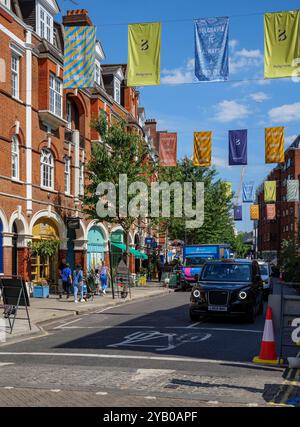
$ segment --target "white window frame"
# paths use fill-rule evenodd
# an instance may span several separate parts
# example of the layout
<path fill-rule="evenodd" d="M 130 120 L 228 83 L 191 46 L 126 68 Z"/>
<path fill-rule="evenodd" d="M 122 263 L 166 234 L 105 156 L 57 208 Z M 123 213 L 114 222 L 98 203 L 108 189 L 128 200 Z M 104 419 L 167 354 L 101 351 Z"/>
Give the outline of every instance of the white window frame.
<path fill-rule="evenodd" d="M 82 162 L 80 162 L 79 175 L 79 195 L 82 196 L 84 195 L 84 170 L 85 164 Z"/>
<path fill-rule="evenodd" d="M 95 62 L 95 81 L 100 87 L 101 83 L 101 66 L 99 61 L 97 59 Z"/>
<path fill-rule="evenodd" d="M 0 0 L 0 3 L 4 5 L 6 8 L 11 9 L 11 0 Z"/>
<path fill-rule="evenodd" d="M 119 104 L 121 104 L 121 83 L 119 79 L 115 77 L 114 80 L 114 100 Z"/>
<path fill-rule="evenodd" d="M 64 186 L 65 194 L 70 195 L 71 193 L 71 159 L 69 156 L 65 156 L 64 159 Z"/>
<path fill-rule="evenodd" d="M 11 155 L 12 175 L 12 179 L 17 180 L 19 180 L 20 176 L 19 174 L 20 172 L 20 166 L 19 168 L 20 162 L 20 156 L 19 139 L 17 135 L 13 135 L 11 143 L 12 144 L 11 149 Z"/>
<path fill-rule="evenodd" d="M 57 77 L 54 73 L 50 73 L 49 85 L 50 95 L 50 104 L 49 106 L 50 112 L 59 117 L 62 118 L 63 110 L 62 112 L 63 96 L 63 90 L 62 88 L 63 84 L 62 80 Z"/>
<path fill-rule="evenodd" d="M 47 9 L 40 4 L 37 4 L 36 17 L 37 15 L 37 32 L 40 37 L 46 39 L 49 43 L 53 44 L 54 38 L 54 21 L 53 17 L 47 10 Z M 42 18 L 42 14 L 44 15 Z"/>
<path fill-rule="evenodd" d="M 11 56 L 11 83 L 12 97 L 18 100 L 20 100 L 20 64 L 21 56 L 14 51 L 12 51 Z"/>
<path fill-rule="evenodd" d="M 40 160 L 41 178 L 41 187 L 47 189 L 53 190 L 54 188 L 54 157 L 52 153 L 49 149 L 42 149 L 41 154 Z M 43 158 L 45 156 L 47 157 L 47 161 L 44 161 Z"/>

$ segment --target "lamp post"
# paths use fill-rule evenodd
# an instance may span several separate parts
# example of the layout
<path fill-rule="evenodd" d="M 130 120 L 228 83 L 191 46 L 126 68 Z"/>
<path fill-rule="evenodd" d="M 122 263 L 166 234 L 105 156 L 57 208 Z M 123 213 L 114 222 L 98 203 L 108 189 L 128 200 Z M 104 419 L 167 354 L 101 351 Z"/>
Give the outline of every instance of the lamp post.
<path fill-rule="evenodd" d="M 108 244 L 109 254 L 110 272 L 111 280 L 112 294 L 112 298 L 115 299 L 114 285 L 113 276 L 112 262 L 111 251 L 111 230 L 112 228 L 110 223 L 108 226 L 109 235 Z"/>

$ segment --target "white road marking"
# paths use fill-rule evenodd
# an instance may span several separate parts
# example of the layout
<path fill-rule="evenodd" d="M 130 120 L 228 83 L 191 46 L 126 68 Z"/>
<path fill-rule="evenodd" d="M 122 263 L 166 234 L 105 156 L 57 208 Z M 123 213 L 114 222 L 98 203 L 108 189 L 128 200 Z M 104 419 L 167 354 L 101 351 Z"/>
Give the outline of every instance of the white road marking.
<path fill-rule="evenodd" d="M 214 405 L 218 405 L 220 403 L 217 401 L 209 401 L 206 403 Z"/>
<path fill-rule="evenodd" d="M 203 322 L 199 322 L 192 324 L 186 328 L 188 329 L 195 328 L 193 327 L 197 326 Z"/>
<path fill-rule="evenodd" d="M 86 358 L 97 359 L 104 359 L 143 360 L 163 361 L 176 362 L 199 363 L 232 365 L 250 367 L 258 369 L 266 369 L 266 366 L 260 366 L 256 364 L 249 362 L 242 362 L 219 360 L 209 359 L 191 358 L 163 356 L 152 356 L 130 355 L 104 354 L 82 353 L 62 353 L 40 352 L 0 352 L 0 356 L 21 356 L 62 357 Z M 276 369 L 282 371 L 282 368 Z M 272 367 L 273 370 L 277 368 Z"/>
<path fill-rule="evenodd" d="M 246 406 L 250 407 L 256 407 L 260 406 L 256 403 L 251 403 Z"/>
<path fill-rule="evenodd" d="M 154 396 L 147 396 L 143 398 L 146 398 L 144 399 L 150 400 L 154 400 L 158 399 Z"/>
<path fill-rule="evenodd" d="M 153 329 L 153 327 L 149 326 L 66 326 L 68 327 L 59 328 L 62 329 L 66 330 L 69 329 L 79 329 L 77 330 L 84 329 Z"/>
<path fill-rule="evenodd" d="M 96 392 L 96 395 L 105 396 L 109 394 L 106 392 Z"/>
<path fill-rule="evenodd" d="M 0 368 L 3 367 L 10 365 L 14 365 L 14 363 L 0 363 Z"/>
<path fill-rule="evenodd" d="M 65 328 L 67 326 L 75 323 L 80 321 L 81 320 L 82 320 L 81 316 L 80 318 L 78 318 L 74 320 L 63 324 L 58 326 L 55 328 L 54 329 L 54 330 L 61 329 Z"/>
<path fill-rule="evenodd" d="M 51 389 L 50 391 L 54 393 L 58 393 L 62 391 L 59 389 Z"/>

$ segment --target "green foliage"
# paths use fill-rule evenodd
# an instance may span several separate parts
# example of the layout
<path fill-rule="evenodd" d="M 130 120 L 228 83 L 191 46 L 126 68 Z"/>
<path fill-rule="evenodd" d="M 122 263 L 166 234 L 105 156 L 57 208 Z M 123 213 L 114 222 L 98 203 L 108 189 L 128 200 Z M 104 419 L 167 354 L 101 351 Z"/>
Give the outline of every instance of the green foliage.
<path fill-rule="evenodd" d="M 160 224 L 169 229 L 169 238 L 183 240 L 190 244 L 203 244 L 226 243 L 233 244 L 235 239 L 233 221 L 231 213 L 233 195 L 228 195 L 226 186 L 224 182 L 217 178 L 217 171 L 213 168 L 202 168 L 194 167 L 192 161 L 186 157 L 178 163 L 177 167 L 171 168 L 160 168 L 159 177 L 160 182 L 166 181 L 170 183 L 175 181 L 182 182 L 192 182 L 195 190 L 195 182 L 204 182 L 205 191 L 204 202 L 204 208 L 205 214 L 203 227 L 193 230 L 186 229 L 185 225 L 186 219 L 173 217 L 168 220 L 162 219 Z M 193 202 L 196 203 L 196 191 L 194 191 Z"/>
<path fill-rule="evenodd" d="M 32 257 L 33 256 L 39 256 L 44 259 L 48 257 L 53 257 L 57 252 L 60 244 L 60 240 L 39 240 L 41 241 L 33 242 L 34 243 L 28 242 L 28 246 L 31 250 Z"/>
<path fill-rule="evenodd" d="M 108 128 L 105 115 L 101 114 L 99 119 L 92 122 L 92 127 L 98 131 L 102 137 L 102 143 L 95 142 L 92 147 L 92 156 L 87 168 L 88 182 L 85 195 L 82 199 L 85 212 L 90 219 L 102 220 L 97 216 L 96 206 L 99 199 L 96 193 L 97 188 L 100 183 L 107 182 L 114 184 L 118 197 L 119 191 L 119 177 L 123 174 L 127 174 L 128 186 L 138 181 L 145 183 L 150 189 L 150 179 L 154 171 L 154 165 L 146 161 L 148 154 L 148 149 L 141 137 L 128 131 L 126 122 L 117 123 Z M 117 223 L 121 225 L 127 235 L 132 225 L 138 218 L 129 216 L 126 218 L 119 216 L 119 209 L 117 203 L 116 218 L 105 217 L 105 221 L 111 223 Z M 128 195 L 128 204 L 136 195 Z"/>
<path fill-rule="evenodd" d="M 236 237 L 232 245 L 232 248 L 236 254 L 236 257 L 239 258 L 245 258 L 245 257 L 251 249 L 251 246 L 248 245 L 244 243 L 245 233 L 239 233 Z"/>
<path fill-rule="evenodd" d="M 300 263 L 299 248 L 299 244 L 295 238 L 290 240 L 284 240 L 282 243 L 282 249 L 280 257 L 280 264 L 284 272 L 284 277 L 285 281 L 292 282 L 300 282 Z"/>

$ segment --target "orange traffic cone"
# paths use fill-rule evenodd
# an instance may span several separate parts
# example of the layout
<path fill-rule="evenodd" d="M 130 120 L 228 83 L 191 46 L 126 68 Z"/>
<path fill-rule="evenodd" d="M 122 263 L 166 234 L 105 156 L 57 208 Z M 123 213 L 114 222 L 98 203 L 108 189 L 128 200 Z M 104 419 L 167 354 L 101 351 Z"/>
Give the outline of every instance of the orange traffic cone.
<path fill-rule="evenodd" d="M 260 355 L 254 358 L 252 362 L 262 364 L 269 364 L 276 365 L 282 363 L 282 362 L 278 360 L 276 350 L 276 346 L 275 342 L 273 324 L 272 315 L 272 311 L 270 307 L 268 307 L 263 336 L 261 347 Z"/>

